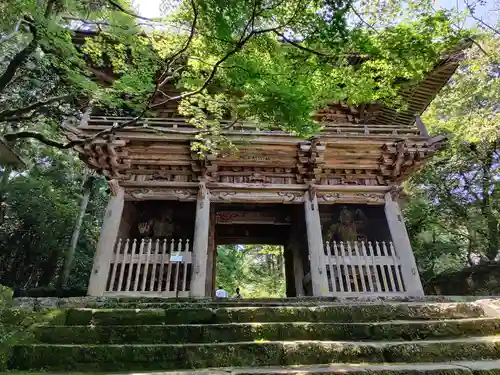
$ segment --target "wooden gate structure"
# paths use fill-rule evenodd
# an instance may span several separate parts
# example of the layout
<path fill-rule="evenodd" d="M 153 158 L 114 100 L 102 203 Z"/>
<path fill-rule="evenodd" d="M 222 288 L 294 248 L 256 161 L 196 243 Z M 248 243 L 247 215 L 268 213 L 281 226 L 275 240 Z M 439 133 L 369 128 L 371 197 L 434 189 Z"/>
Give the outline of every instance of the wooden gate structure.
<path fill-rule="evenodd" d="M 430 137 L 418 117 L 459 65 L 457 56 L 447 56 L 421 82 L 405 90 L 406 109 L 400 112 L 381 105 L 354 107 L 334 102 L 314 117 L 323 127 L 312 139 L 302 139 L 276 128 L 253 123 L 227 121 L 224 134 L 237 148 L 236 152 L 223 156 L 207 155 L 202 159 L 190 150 L 198 130 L 178 114 L 175 107 L 162 109 L 155 118 L 141 118 L 136 126 L 120 128 L 111 139 L 96 138 L 76 150 L 88 165 L 109 178 L 111 195 L 96 252 L 88 290 L 90 296 L 106 295 L 207 297 L 213 294 L 216 245 L 223 243 L 274 243 L 285 246 L 285 267 L 287 271 L 287 291 L 290 296 L 338 296 L 389 295 L 420 296 L 423 292 L 398 200 L 399 184 L 432 155 L 443 141 L 443 137 Z M 111 126 L 127 122 L 132 118 L 103 115 L 97 111 L 89 111 L 78 126 L 68 130 L 68 137 L 92 137 Z"/>

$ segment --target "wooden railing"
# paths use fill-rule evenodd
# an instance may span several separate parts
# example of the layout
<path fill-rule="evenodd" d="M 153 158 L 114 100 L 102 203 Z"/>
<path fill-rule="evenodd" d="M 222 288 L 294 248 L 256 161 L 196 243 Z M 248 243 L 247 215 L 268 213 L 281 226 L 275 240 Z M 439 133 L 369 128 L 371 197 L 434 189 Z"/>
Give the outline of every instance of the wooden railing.
<path fill-rule="evenodd" d="M 362 124 L 344 123 L 326 122 L 321 124 L 323 128 L 322 133 L 331 134 L 376 135 L 397 135 L 418 136 L 422 132 L 415 126 L 409 126 L 394 124 Z M 165 129 L 169 132 L 175 133 L 177 131 L 180 133 L 194 134 L 198 132 L 198 129 L 184 118 L 175 118 L 142 118 L 136 122 L 137 129 L 145 130 L 146 128 Z M 276 126 L 268 126 L 246 121 L 235 122 L 230 120 L 222 120 L 221 123 L 224 133 L 229 134 L 251 134 L 258 133 L 260 134 L 291 135 Z M 91 116 L 86 123 L 82 123 L 81 127 L 85 128 L 98 130 L 127 122 L 133 119 L 132 117 L 98 116 Z"/>
<path fill-rule="evenodd" d="M 119 239 L 115 246 L 110 266 L 105 295 L 143 296 L 182 297 L 188 297 L 190 280 L 192 269 L 192 251 L 189 240 L 162 240 L 144 239 L 140 240 L 134 239 Z"/>
<path fill-rule="evenodd" d="M 348 242 L 337 242 L 325 243 L 324 260 L 330 295 L 405 295 L 405 287 L 400 262 L 392 242 L 364 242 L 360 241 Z"/>

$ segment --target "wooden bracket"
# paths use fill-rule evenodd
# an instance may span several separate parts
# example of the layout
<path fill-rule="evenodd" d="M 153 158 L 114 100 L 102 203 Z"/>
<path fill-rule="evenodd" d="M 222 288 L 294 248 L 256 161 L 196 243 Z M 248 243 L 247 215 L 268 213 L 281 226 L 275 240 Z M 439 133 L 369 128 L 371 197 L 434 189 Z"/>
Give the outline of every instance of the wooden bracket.
<path fill-rule="evenodd" d="M 112 179 L 108 181 L 108 183 L 109 189 L 112 196 L 117 196 L 120 188 L 118 181 L 116 179 Z"/>
<path fill-rule="evenodd" d="M 308 185 L 308 191 L 309 197 L 311 201 L 312 202 L 316 196 L 316 188 L 314 184 L 310 183 Z"/>

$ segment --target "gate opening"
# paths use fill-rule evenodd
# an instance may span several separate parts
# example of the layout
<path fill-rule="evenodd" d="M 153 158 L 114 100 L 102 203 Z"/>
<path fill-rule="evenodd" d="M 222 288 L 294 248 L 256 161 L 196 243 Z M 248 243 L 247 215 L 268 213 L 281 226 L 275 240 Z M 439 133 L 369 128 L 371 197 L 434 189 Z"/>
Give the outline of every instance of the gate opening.
<path fill-rule="evenodd" d="M 240 244 L 238 245 L 218 245 L 217 250 L 216 273 L 215 288 L 221 287 L 227 292 L 229 297 L 235 297 L 236 289 L 239 288 L 242 298 L 282 298 L 286 297 L 286 282 L 285 273 L 284 250 L 283 246 L 279 245 Z"/>

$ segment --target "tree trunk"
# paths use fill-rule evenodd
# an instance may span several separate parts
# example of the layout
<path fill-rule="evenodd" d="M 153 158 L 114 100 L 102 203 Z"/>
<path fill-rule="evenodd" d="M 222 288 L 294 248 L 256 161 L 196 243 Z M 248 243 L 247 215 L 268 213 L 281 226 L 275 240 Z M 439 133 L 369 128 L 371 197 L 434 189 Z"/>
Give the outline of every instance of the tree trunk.
<path fill-rule="evenodd" d="M 6 207 L 5 198 L 6 188 L 8 183 L 9 177 L 12 171 L 12 167 L 8 166 L 3 170 L 2 176 L 0 178 L 0 226 L 4 223 L 6 211 Z"/>
<path fill-rule="evenodd" d="M 80 204 L 80 208 L 77 217 L 74 229 L 72 235 L 70 246 L 66 254 L 63 267 L 59 279 L 59 288 L 63 288 L 67 286 L 71 269 L 73 264 L 76 248 L 79 238 L 84 216 L 86 212 L 92 189 L 92 183 L 93 177 L 91 176 L 85 181 L 84 186 L 83 196 Z"/>

